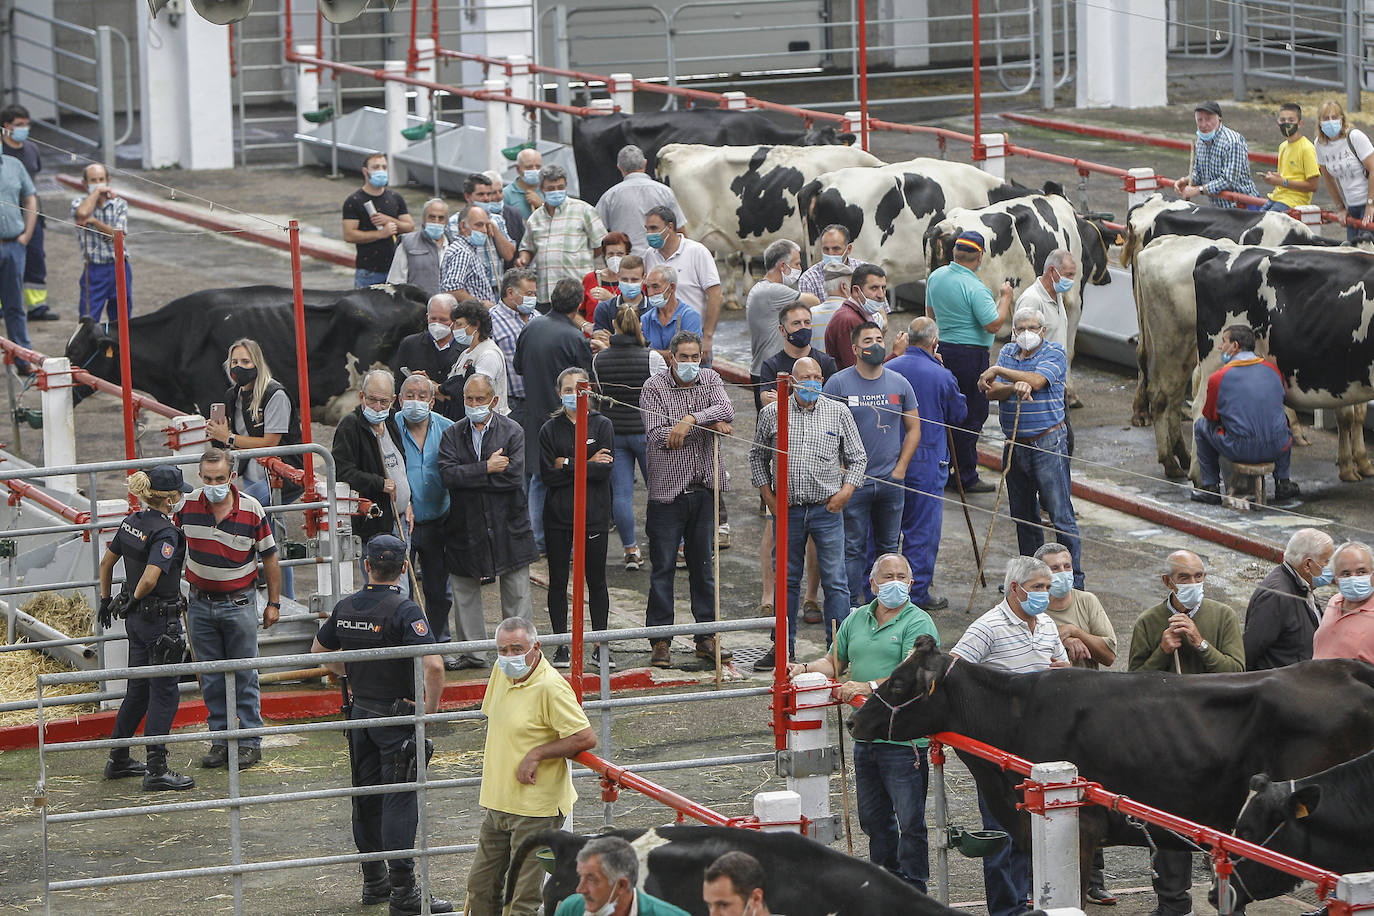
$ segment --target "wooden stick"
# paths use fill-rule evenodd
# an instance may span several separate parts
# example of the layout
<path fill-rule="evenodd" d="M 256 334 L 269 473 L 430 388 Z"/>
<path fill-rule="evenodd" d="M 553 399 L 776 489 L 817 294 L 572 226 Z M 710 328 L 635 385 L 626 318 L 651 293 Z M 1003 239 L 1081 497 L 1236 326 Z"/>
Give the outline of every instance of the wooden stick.
<path fill-rule="evenodd" d="M 843 805 L 843 820 L 849 856 L 854 854 L 851 821 L 851 811 L 848 790 L 847 765 L 845 747 L 843 713 L 842 703 L 835 706 L 837 718 L 838 743 L 841 767 L 840 771 Z M 830 655 L 834 680 L 839 681 L 839 674 L 837 650 L 837 621 L 831 620 L 832 636 Z"/>
<path fill-rule="evenodd" d="M 712 434 L 713 456 L 713 518 L 714 522 L 713 535 L 713 578 L 714 586 L 713 593 L 715 622 L 720 623 L 720 580 L 719 557 L 720 499 L 720 435 Z M 722 688 L 721 636 L 718 630 L 714 635 L 713 643 L 715 656 L 715 686 L 718 691 Z"/>
<path fill-rule="evenodd" d="M 1008 440 L 1008 447 L 999 482 L 996 498 L 983 545 L 983 557 L 986 557 L 986 552 L 996 520 L 1005 487 L 1006 478 L 1010 468 L 1019 427 L 1022 403 L 1021 399 L 1017 395 L 1013 430 L 1011 436 Z M 978 586 L 975 582 L 971 591 L 966 609 L 966 614 L 971 612 L 976 595 Z M 978 575 L 981 579 L 983 573 L 983 559 L 978 559 Z"/>
<path fill-rule="evenodd" d="M 259 675 L 259 683 L 277 683 L 296 680 L 311 680 L 325 677 L 330 671 L 323 666 L 311 668 L 275 672 Z"/>
<path fill-rule="evenodd" d="M 401 533 L 401 538 L 406 550 L 406 567 L 412 600 L 418 605 L 427 618 L 427 611 L 425 607 L 423 595 L 419 587 L 410 558 L 411 550 L 410 538 L 405 535 L 404 521 L 399 515 L 394 497 L 389 497 L 397 531 Z"/>
<path fill-rule="evenodd" d="M 983 571 L 981 557 L 959 470 L 957 457 L 955 450 L 951 427 L 946 426 L 947 439 L 950 457 L 959 496 L 978 570 L 978 576 L 981 587 L 986 588 L 987 584 Z"/>

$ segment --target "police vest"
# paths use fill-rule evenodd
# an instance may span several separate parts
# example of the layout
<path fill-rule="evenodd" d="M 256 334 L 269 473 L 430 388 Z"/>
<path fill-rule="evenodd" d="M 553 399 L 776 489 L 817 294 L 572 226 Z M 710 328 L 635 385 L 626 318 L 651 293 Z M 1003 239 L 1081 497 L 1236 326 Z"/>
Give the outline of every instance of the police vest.
<path fill-rule="evenodd" d="M 408 601 L 397 588 L 387 586 L 375 587 L 369 586 L 339 602 L 335 609 L 335 630 L 342 650 L 377 648 L 402 645 L 397 612 Z M 356 697 L 388 703 L 399 697 L 414 699 L 413 669 L 414 661 L 410 657 L 346 663 L 346 670 L 352 692 Z"/>
<path fill-rule="evenodd" d="M 122 521 L 115 538 L 119 548 L 118 552 L 124 561 L 125 583 L 124 589 L 131 594 L 146 568 L 154 541 L 168 529 L 175 535 L 169 544 L 165 539 L 156 546 L 162 552 L 170 549 L 171 553 L 158 559 L 173 560 L 174 567 L 160 576 L 150 596 L 162 598 L 174 598 L 180 595 L 179 585 L 186 552 L 186 540 L 180 529 L 167 517 L 153 510 L 140 510 L 129 515 Z"/>

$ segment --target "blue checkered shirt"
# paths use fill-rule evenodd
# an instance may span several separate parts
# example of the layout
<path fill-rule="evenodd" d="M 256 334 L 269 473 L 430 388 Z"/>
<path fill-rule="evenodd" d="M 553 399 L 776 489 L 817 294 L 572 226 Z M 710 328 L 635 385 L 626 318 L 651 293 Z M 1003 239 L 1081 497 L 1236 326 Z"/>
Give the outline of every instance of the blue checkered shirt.
<path fill-rule="evenodd" d="M 84 258 L 87 263 L 100 264 L 109 264 L 115 261 L 113 237 L 104 234 L 93 227 L 78 228 L 78 241 Z M 116 229 L 127 231 L 127 203 L 123 198 L 114 197 L 95 207 L 90 217 Z M 70 215 L 74 218 L 78 207 L 85 197 L 80 196 L 73 199 L 70 209 Z"/>
<path fill-rule="evenodd" d="M 503 302 L 498 300 L 495 306 L 488 311 L 492 321 L 492 339 L 501 350 L 506 360 L 508 397 L 524 398 L 526 390 L 523 376 L 514 371 L 514 361 L 517 342 L 527 323 L 519 313 L 511 309 Z"/>
<path fill-rule="evenodd" d="M 1196 153 L 1192 181 L 1210 196 L 1222 191 L 1230 191 L 1255 196 L 1260 196 L 1249 171 L 1248 146 L 1243 136 L 1222 124 L 1211 141 L 1196 140 Z M 1233 209 L 1238 204 L 1231 200 L 1212 196 L 1211 201 L 1214 206 Z"/>
<path fill-rule="evenodd" d="M 440 265 L 440 286 L 445 291 L 464 290 L 477 299 L 491 301 L 493 281 L 471 245 L 459 238 L 458 242 L 446 246 Z"/>

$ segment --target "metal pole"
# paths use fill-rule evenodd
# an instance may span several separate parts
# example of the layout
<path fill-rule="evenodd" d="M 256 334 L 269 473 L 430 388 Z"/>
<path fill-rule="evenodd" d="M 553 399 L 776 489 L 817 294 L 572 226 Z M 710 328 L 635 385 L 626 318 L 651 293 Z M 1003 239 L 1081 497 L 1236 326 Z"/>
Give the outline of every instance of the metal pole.
<path fill-rule="evenodd" d="M 1233 3 L 1230 9 L 1230 23 L 1232 47 L 1232 94 L 1235 101 L 1243 101 L 1246 97 L 1245 69 L 1246 57 L 1244 27 L 1245 29 L 1243 6 L 1239 3 Z"/>
<path fill-rule="evenodd" d="M 863 150 L 868 151 L 868 133 L 869 119 L 868 96 L 867 30 L 866 0 L 857 0 L 857 29 L 859 69 L 859 97 L 861 117 L 860 130 L 860 143 Z"/>
<path fill-rule="evenodd" d="M 36 702 L 37 748 L 39 773 L 35 793 L 34 803 L 39 807 L 42 837 L 41 842 L 41 862 L 44 890 L 44 914 L 51 916 L 51 881 L 49 855 L 49 835 L 46 775 L 45 738 L 46 729 L 44 719 L 43 694 L 43 684 L 40 678 L 36 683 Z"/>
<path fill-rule="evenodd" d="M 555 59 L 555 67 L 565 70 L 570 69 L 570 54 L 567 17 L 567 6 L 560 4 L 553 9 L 553 32 Z M 566 144 L 571 144 L 571 123 L 569 115 L 560 111 L 554 117 L 557 127 L 559 141 Z M 560 75 L 555 79 L 555 99 L 558 104 L 566 106 L 571 105 L 568 77 Z"/>
<path fill-rule="evenodd" d="M 588 437 L 589 382 L 584 378 L 577 382 L 577 405 L 574 446 L 572 458 L 574 466 L 574 500 L 572 578 L 572 612 L 571 682 L 579 703 L 583 699 L 582 678 L 584 615 L 584 596 L 586 552 L 587 474 L 588 455 L 586 444 Z M 550 564 L 555 561 L 551 555 Z"/>
<path fill-rule="evenodd" d="M 289 224 L 291 263 L 291 273 L 297 357 L 298 393 L 302 443 L 308 445 L 312 442 L 309 375 L 307 355 L 300 240 L 300 227 L 297 220 L 292 219 Z M 305 492 L 312 501 L 316 495 L 313 466 L 313 454 L 307 450 L 304 454 Z"/>
<path fill-rule="evenodd" d="M 944 765 L 945 759 L 944 748 L 939 742 L 932 740 L 929 747 L 929 758 L 934 777 L 932 781 L 934 786 L 936 872 L 935 897 L 939 902 L 948 905 L 949 889 L 948 807 L 944 777 Z"/>
<path fill-rule="evenodd" d="M 423 667 L 425 656 L 416 656 L 412 658 L 413 668 L 413 686 L 415 702 L 415 737 L 416 781 L 421 785 L 417 791 L 418 813 L 418 841 L 415 846 L 423 853 L 419 856 L 419 864 L 422 911 L 430 911 L 430 894 L 429 890 L 430 864 L 428 852 L 428 830 L 426 782 L 427 778 L 425 704 L 425 688 L 423 676 Z"/>
<path fill-rule="evenodd" d="M 1053 110 L 1055 106 L 1054 58 L 1053 11 L 1053 0 L 1040 0 L 1041 24 L 1040 31 L 1041 43 L 1040 54 L 1042 63 L 1041 86 L 1041 105 L 1044 110 Z"/>
<path fill-rule="evenodd" d="M 16 389 L 16 376 L 13 372 L 5 371 L 9 400 L 10 416 L 12 427 L 12 437 L 14 453 L 22 456 L 22 449 L 20 437 L 20 425 L 17 410 L 19 406 L 19 398 Z"/>
<path fill-rule="evenodd" d="M 979 162 L 986 158 L 986 152 L 982 140 L 981 113 L 981 43 L 980 20 L 980 0 L 972 0 L 972 59 L 973 127 L 972 161 Z"/>
<path fill-rule="evenodd" d="M 1361 111 L 1361 70 L 1363 63 L 1357 5 L 1365 0 L 1346 0 L 1344 13 L 1345 17 L 1344 42 L 1344 70 L 1347 112 Z"/>
<path fill-rule="evenodd" d="M 115 275 L 119 325 L 121 384 L 123 391 L 123 418 L 126 461 L 135 459 L 134 410 L 130 396 L 132 391 L 130 338 L 128 329 L 129 317 L 127 280 L 125 270 L 125 239 L 123 230 L 116 230 L 114 234 Z M 130 496 L 131 508 L 135 503 Z"/>
<path fill-rule="evenodd" d="M 608 705 L 611 698 L 610 689 L 610 642 L 602 642 L 597 644 L 599 663 L 600 687 L 600 700 Z M 614 714 L 613 707 L 607 705 L 600 710 L 601 743 L 598 749 L 608 757 L 612 756 L 612 730 Z M 603 822 L 606 827 L 612 827 L 614 820 L 614 802 L 603 802 Z"/>
<path fill-rule="evenodd" d="M 108 26 L 97 26 L 95 40 L 97 64 L 98 116 L 100 124 L 100 145 L 102 161 L 112 169 L 116 162 L 116 118 L 114 96 L 112 29 Z M 128 111 L 127 116 L 132 118 L 133 113 Z"/>
<path fill-rule="evenodd" d="M 98 581 L 101 561 L 100 534 L 97 529 L 89 533 L 92 578 Z M 99 522 L 99 509 L 97 493 L 97 479 L 95 471 L 88 475 L 87 492 L 90 516 L 93 522 Z M 105 639 L 96 642 L 97 665 L 103 671 L 106 666 Z M 98 585 L 92 589 L 92 607 L 98 608 L 100 598 Z M 93 620 L 95 636 L 103 636 L 104 632 L 98 620 Z M 102 680 L 98 682 L 98 690 L 103 693 L 108 689 L 107 682 Z"/>
<path fill-rule="evenodd" d="M 230 736 L 227 741 L 228 761 L 228 780 L 230 816 L 231 860 L 234 866 L 242 865 L 241 806 L 237 803 L 240 796 L 240 774 L 238 760 L 239 738 Z M 232 733 L 241 727 L 237 711 L 237 671 L 229 670 L 224 672 L 226 709 L 228 716 L 227 724 Z M 235 872 L 232 877 L 232 884 L 234 916 L 243 916 L 243 876 L 241 872 Z"/>
<path fill-rule="evenodd" d="M 789 659 L 788 647 L 791 636 L 788 630 L 787 600 L 788 532 L 788 469 L 790 373 L 781 373 L 777 380 L 777 451 L 775 457 L 775 602 L 775 653 L 773 715 L 775 750 L 786 750 L 788 745 L 787 717 L 784 706 L 784 698 L 788 687 L 787 666 Z"/>

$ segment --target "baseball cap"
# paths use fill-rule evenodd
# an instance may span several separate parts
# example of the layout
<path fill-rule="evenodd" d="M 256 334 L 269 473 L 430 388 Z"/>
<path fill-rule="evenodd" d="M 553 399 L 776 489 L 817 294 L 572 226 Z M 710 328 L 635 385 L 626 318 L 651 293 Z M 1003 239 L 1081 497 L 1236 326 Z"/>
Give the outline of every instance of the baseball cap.
<path fill-rule="evenodd" d="M 372 561 L 395 562 L 403 561 L 406 557 L 405 543 L 393 535 L 379 534 L 370 539 L 367 543 L 365 550 L 365 558 Z"/>
<path fill-rule="evenodd" d="M 1195 111 L 1206 111 L 1221 118 L 1223 112 L 1218 102 L 1211 100 L 1199 103 L 1195 108 Z"/>
<path fill-rule="evenodd" d="M 193 488 L 185 482 L 180 468 L 167 465 L 159 465 L 146 472 L 148 477 L 151 489 L 155 491 L 166 492 L 178 491 L 184 493 L 191 493 Z"/>
<path fill-rule="evenodd" d="M 982 253 L 985 248 L 985 240 L 981 233 L 974 231 L 966 231 L 959 236 L 955 242 L 956 246 L 972 249 Z"/>

